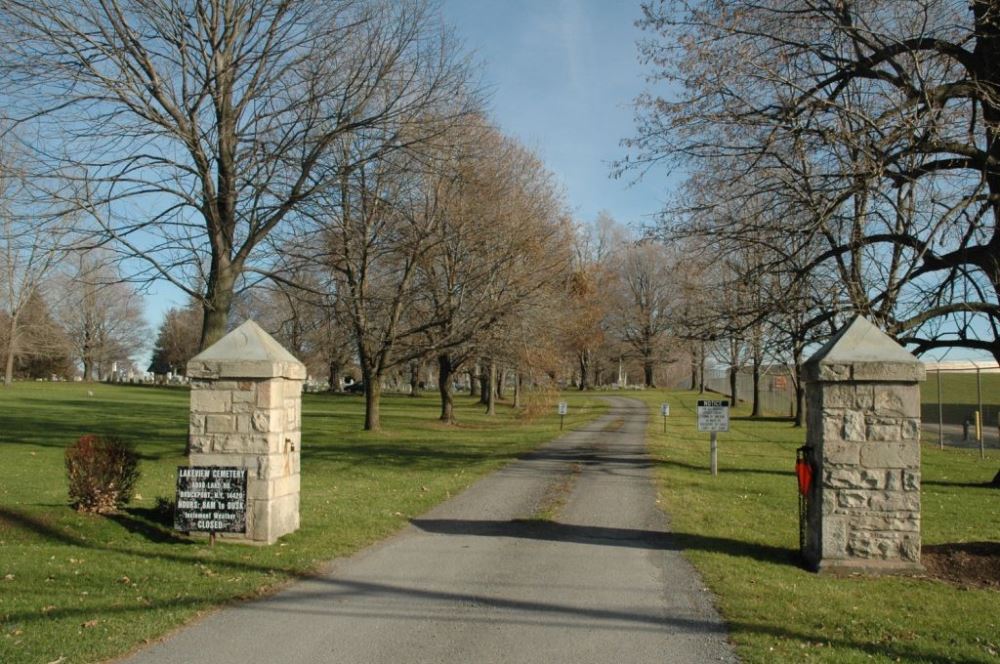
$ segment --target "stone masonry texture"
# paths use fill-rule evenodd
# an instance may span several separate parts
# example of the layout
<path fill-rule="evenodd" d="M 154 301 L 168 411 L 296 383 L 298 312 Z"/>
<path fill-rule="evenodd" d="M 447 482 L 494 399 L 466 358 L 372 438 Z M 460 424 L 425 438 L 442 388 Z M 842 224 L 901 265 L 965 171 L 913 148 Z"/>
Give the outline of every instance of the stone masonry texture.
<path fill-rule="evenodd" d="M 252 321 L 248 321 L 192 360 L 187 367 L 191 382 L 188 454 L 190 466 L 234 466 L 248 469 L 247 504 L 247 531 L 245 535 L 219 535 L 231 539 L 272 544 L 281 536 L 296 531 L 299 525 L 301 419 L 301 394 L 306 368 Z"/>
<path fill-rule="evenodd" d="M 921 364 L 897 344 L 863 318 L 856 318 L 806 364 L 807 418 L 807 442 L 816 475 L 808 498 L 807 527 L 804 555 L 808 564 L 820 571 L 883 572 L 920 570 L 920 394 L 918 381 L 923 377 Z"/>

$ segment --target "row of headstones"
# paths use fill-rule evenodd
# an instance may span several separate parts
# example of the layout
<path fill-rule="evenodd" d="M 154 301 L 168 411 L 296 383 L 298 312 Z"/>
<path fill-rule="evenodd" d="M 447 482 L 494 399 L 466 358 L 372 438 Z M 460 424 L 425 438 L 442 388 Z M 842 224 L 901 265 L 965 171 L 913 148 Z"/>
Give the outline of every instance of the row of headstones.
<path fill-rule="evenodd" d="M 862 317 L 856 317 L 806 363 L 807 397 L 807 461 L 813 481 L 805 488 L 803 553 L 808 564 L 817 570 L 894 571 L 920 568 L 920 381 L 924 379 L 924 368 L 917 359 Z M 252 321 L 248 321 L 190 361 L 191 401 L 188 452 L 189 468 L 179 471 L 177 523 L 178 530 L 218 533 L 237 540 L 270 543 L 299 527 L 301 394 L 306 367 Z M 559 414 L 564 416 L 566 406 L 560 402 Z"/>

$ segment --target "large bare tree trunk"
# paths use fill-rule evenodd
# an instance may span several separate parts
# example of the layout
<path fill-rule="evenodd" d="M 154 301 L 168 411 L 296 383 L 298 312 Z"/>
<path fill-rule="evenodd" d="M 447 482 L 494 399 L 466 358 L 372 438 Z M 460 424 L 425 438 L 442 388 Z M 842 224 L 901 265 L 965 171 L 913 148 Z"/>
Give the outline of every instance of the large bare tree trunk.
<path fill-rule="evenodd" d="M 447 423 L 452 423 L 455 421 L 454 414 L 454 401 L 452 391 L 452 384 L 453 368 L 450 354 L 444 353 L 438 356 L 438 384 L 441 401 L 441 409 L 440 420 Z"/>
<path fill-rule="evenodd" d="M 761 362 L 759 357 L 754 355 L 752 369 L 752 408 L 751 417 L 761 417 L 760 388 L 760 381 L 761 377 L 760 368 Z"/>
<path fill-rule="evenodd" d="M 652 358 L 647 356 L 644 360 L 643 365 L 645 387 L 649 388 L 655 388 L 655 380 L 654 378 L 655 364 Z"/>
<path fill-rule="evenodd" d="M 497 371 L 495 360 L 490 359 L 488 363 L 488 370 L 486 373 L 486 383 L 487 387 L 486 391 L 487 395 L 487 404 L 486 415 L 495 415 L 495 391 L 491 388 L 495 383 Z"/>
<path fill-rule="evenodd" d="M 492 385 L 493 379 L 489 369 L 485 368 L 480 363 L 479 372 L 479 402 L 483 405 L 488 405 L 490 401 L 492 393 Z M 487 367 L 492 367 L 492 361 L 487 363 Z"/>
<path fill-rule="evenodd" d="M 236 276 L 237 272 L 233 265 L 225 261 L 218 261 L 217 273 L 210 278 L 204 305 L 205 309 L 200 347 L 203 351 L 220 339 L 226 334 L 230 312 L 232 307 Z"/>
<path fill-rule="evenodd" d="M 729 371 L 730 393 L 732 401 L 732 407 L 736 408 L 738 400 L 737 387 L 738 367 L 732 366 Z"/>
<path fill-rule="evenodd" d="M 502 400 L 505 398 L 504 389 L 504 385 L 506 378 L 506 371 L 501 368 L 497 370 L 496 387 L 496 398 Z"/>
<path fill-rule="evenodd" d="M 469 382 L 469 396 L 474 398 L 477 394 L 477 374 L 479 370 L 478 364 L 467 371 Z"/>
<path fill-rule="evenodd" d="M 805 389 L 802 379 L 802 361 L 803 349 L 802 344 L 796 343 L 794 351 L 794 375 L 795 403 L 794 426 L 801 428 L 804 424 Z"/>
<path fill-rule="evenodd" d="M 579 390 L 583 391 L 589 389 L 589 377 L 590 359 L 591 355 L 590 350 L 586 349 L 578 353 L 578 359 L 580 371 L 580 379 Z"/>
<path fill-rule="evenodd" d="M 701 342 L 699 357 L 699 393 L 704 394 L 706 390 L 705 371 L 706 355 L 705 342 Z"/>
<path fill-rule="evenodd" d="M 4 377 L 4 386 L 10 386 L 13 381 L 13 374 L 15 357 L 17 352 L 17 334 L 18 318 L 16 314 L 11 316 L 8 328 L 9 332 L 6 357 Z"/>
<path fill-rule="evenodd" d="M 420 365 L 417 361 L 410 364 L 410 397 L 420 397 Z"/>
<path fill-rule="evenodd" d="M 514 391 L 513 408 L 520 408 L 522 399 L 522 384 L 523 376 L 519 370 L 515 375 Z"/>
<path fill-rule="evenodd" d="M 336 360 L 331 360 L 328 366 L 329 372 L 328 387 L 328 391 L 336 393 L 341 391 L 340 384 L 341 363 Z"/>
<path fill-rule="evenodd" d="M 364 376 L 365 400 L 365 422 L 364 429 L 368 431 L 379 431 L 381 427 L 380 418 L 381 378 L 366 372 Z"/>

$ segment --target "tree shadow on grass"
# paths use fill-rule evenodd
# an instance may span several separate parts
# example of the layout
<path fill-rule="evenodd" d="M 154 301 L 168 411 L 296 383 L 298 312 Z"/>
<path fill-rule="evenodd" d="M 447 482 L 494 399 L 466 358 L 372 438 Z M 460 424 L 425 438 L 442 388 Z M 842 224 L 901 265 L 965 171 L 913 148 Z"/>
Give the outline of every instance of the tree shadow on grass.
<path fill-rule="evenodd" d="M 764 469 L 738 468 L 719 467 L 719 474 L 755 474 L 785 476 L 790 478 L 794 477 L 794 470 L 787 471 Z M 664 466 L 669 466 L 699 471 L 709 472 L 711 467 L 707 463 L 703 465 L 671 460 L 658 460 L 657 463 Z"/>
<path fill-rule="evenodd" d="M 5 443 L 64 449 L 86 434 L 110 435 L 117 436 L 127 441 L 139 443 L 141 458 L 155 460 L 177 455 L 183 452 L 186 438 L 187 413 L 174 408 L 141 404 L 142 417 L 137 416 L 134 404 L 121 404 L 110 410 L 101 410 L 106 402 L 73 401 L 61 402 L 54 408 L 52 401 L 25 399 L 29 407 L 8 411 L 5 415 L 5 431 L 0 438 Z M 63 410 L 61 406 L 72 406 L 76 403 L 87 408 L 82 414 L 77 409 Z"/>
<path fill-rule="evenodd" d="M 751 422 L 774 423 L 785 423 L 790 424 L 794 423 L 794 417 L 788 416 L 735 416 L 730 418 L 732 421 Z"/>
<path fill-rule="evenodd" d="M 979 483 L 971 482 L 955 482 L 936 480 L 924 480 L 921 481 L 922 486 L 932 486 L 956 488 L 998 489 L 1000 489 L 1000 487 L 988 480 Z"/>
<path fill-rule="evenodd" d="M 320 461 L 341 464 L 347 466 L 362 466 L 395 467 L 416 469 L 427 468 L 461 468 L 473 463 L 479 463 L 486 459 L 513 459 L 517 455 L 512 453 L 498 453 L 494 450 L 466 451 L 455 448 L 449 449 L 401 441 L 397 443 L 353 444 L 322 446 L 304 445 L 301 452 L 302 461 Z"/>
<path fill-rule="evenodd" d="M 106 518 L 116 523 L 129 532 L 141 536 L 151 542 L 159 544 L 171 544 L 188 545 L 195 544 L 191 540 L 178 535 L 173 529 L 172 515 L 164 510 L 155 508 L 129 508 L 121 512 L 106 515 Z"/>

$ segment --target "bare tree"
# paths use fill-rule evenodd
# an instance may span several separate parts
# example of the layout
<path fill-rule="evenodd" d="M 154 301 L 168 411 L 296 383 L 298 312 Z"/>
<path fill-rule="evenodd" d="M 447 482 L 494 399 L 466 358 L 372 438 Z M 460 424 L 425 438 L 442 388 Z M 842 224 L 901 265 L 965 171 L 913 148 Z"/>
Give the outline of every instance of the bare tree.
<path fill-rule="evenodd" d="M 673 286 L 678 274 L 679 258 L 672 255 L 665 246 L 655 241 L 647 240 L 627 244 L 620 248 L 615 260 L 615 289 L 610 320 L 612 330 L 642 362 L 644 382 L 647 387 L 655 387 L 655 368 L 667 359 L 671 332 L 676 317 L 675 309 L 680 303 Z"/>
<path fill-rule="evenodd" d="M 624 168 L 644 168 L 659 161 L 684 164 L 746 182 L 742 196 L 765 197 L 783 211 L 768 223 L 772 241 L 780 230 L 791 246 L 808 252 L 797 261 L 800 279 L 836 277 L 840 284 L 816 322 L 820 328 L 843 308 L 866 314 L 919 352 L 946 347 L 986 350 L 1000 358 L 1000 241 L 996 221 L 1000 206 L 1000 141 L 996 141 L 1000 104 L 1000 76 L 994 56 L 1000 46 L 1000 6 L 993 0 L 977 0 L 967 5 L 940 0 L 868 3 L 738 0 L 715 3 L 662 1 L 645 3 L 642 24 L 651 35 L 641 50 L 654 67 L 653 82 L 671 81 L 669 98 L 650 94 L 640 98 L 638 134 L 630 143 L 634 153 Z M 729 232 L 747 228 L 744 219 Z"/>
<path fill-rule="evenodd" d="M 44 128 L 36 159 L 82 184 L 75 197 L 65 202 L 85 209 L 108 244 L 131 261 L 131 279 L 166 279 L 201 303 L 205 311 L 200 347 L 206 347 L 224 334 L 235 292 L 247 283 L 247 271 L 270 273 L 275 259 L 264 240 L 285 230 L 286 222 L 337 173 L 324 167 L 343 135 L 366 135 L 366 151 L 352 156 L 363 161 L 422 138 L 422 114 L 453 107 L 467 79 L 467 69 L 429 2 L 421 0 L 182 0 L 126 0 L 122 2 L 41 0 L 9 0 L 0 5 L 0 36 L 7 47 L 0 72 L 7 97 L 21 110 L 18 122 L 40 119 Z"/>
<path fill-rule="evenodd" d="M 113 364 L 117 362 L 129 362 L 145 347 L 148 330 L 143 314 L 144 302 L 142 295 L 131 285 L 122 281 L 116 270 L 102 251 L 75 251 L 67 256 L 69 270 L 60 275 L 59 297 L 54 310 L 70 342 L 75 358 L 82 364 L 84 381 L 94 380 L 96 370 L 98 379 L 106 379 Z"/>
<path fill-rule="evenodd" d="M 514 140 L 504 137 L 491 127 L 466 128 L 463 145 L 428 183 L 440 198 L 440 221 L 434 246 L 418 264 L 418 286 L 426 295 L 426 311 L 416 307 L 413 316 L 434 323 L 425 329 L 425 347 L 436 354 L 442 421 L 454 421 L 452 386 L 455 373 L 479 354 L 486 355 L 482 397 L 489 413 L 495 410 L 496 362 L 511 354 L 502 352 L 514 326 L 507 323 L 535 299 L 542 296 L 563 273 L 568 259 L 568 229 L 562 214 L 562 204 L 552 180 L 537 157 Z"/>
<path fill-rule="evenodd" d="M 41 298 L 48 279 L 73 242 L 66 229 L 64 219 L 53 215 L 52 211 L 34 189 L 24 164 L 24 157 L 11 133 L 0 133 L 0 310 L 4 315 L 4 385 L 11 385 L 18 356 L 52 344 L 53 335 L 50 330 L 27 330 L 28 320 L 24 315 L 30 303 Z"/>

